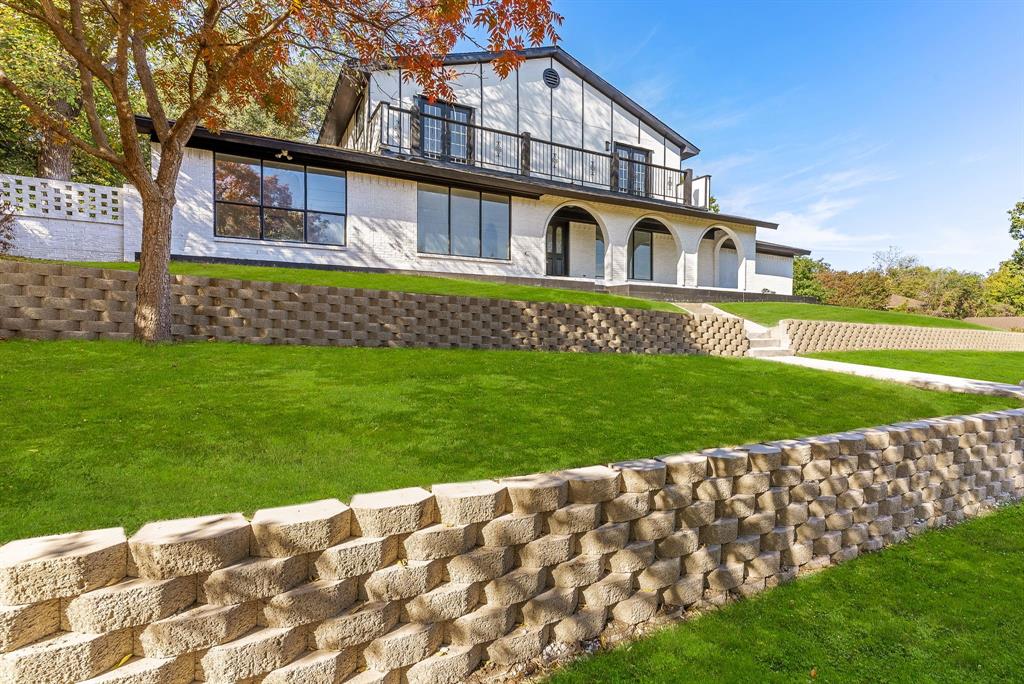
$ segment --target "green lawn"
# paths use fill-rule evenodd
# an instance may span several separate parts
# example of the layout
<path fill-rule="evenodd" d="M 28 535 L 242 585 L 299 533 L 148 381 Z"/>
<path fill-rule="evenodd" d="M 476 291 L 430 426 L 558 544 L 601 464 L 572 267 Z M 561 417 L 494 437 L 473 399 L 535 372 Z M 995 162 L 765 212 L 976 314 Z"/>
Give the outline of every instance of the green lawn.
<path fill-rule="evenodd" d="M 908 542 L 799 580 L 615 650 L 576 662 L 552 676 L 550 684 L 718 682 L 949 682 L 1019 682 L 1024 671 L 1024 610 L 1020 607 L 1024 588 L 1024 507 L 1015 506 L 952 528 L 923 534 Z"/>
<path fill-rule="evenodd" d="M 807 355 L 812 357 L 845 362 L 948 375 L 1013 384 L 1017 384 L 1024 380 L 1024 352 L 927 351 L 880 350 L 874 351 L 826 352 Z"/>
<path fill-rule="evenodd" d="M 171 262 L 170 269 L 172 274 L 353 288 L 373 289 L 432 294 L 481 297 L 529 301 L 550 302 L 665 311 L 682 313 L 681 309 L 670 303 L 644 299 L 564 288 L 518 285 L 481 281 L 464 278 L 315 269 L 253 266 L 212 263 Z M 137 270 L 139 264 L 126 262 L 74 262 L 78 265 L 125 270 Z"/>
<path fill-rule="evenodd" d="M 350 349 L 205 343 L 146 346 L 117 342 L 8 342 L 0 342 L 0 540 L 116 524 L 133 529 L 148 520 L 267 507 L 391 488 L 549 470 L 708 447 L 837 431 L 898 420 L 990 410 L 1015 405 L 1008 399 L 931 392 L 854 377 L 744 359 L 702 357 L 408 349 Z"/>
<path fill-rule="evenodd" d="M 954 328 L 991 329 L 983 326 L 958 320 L 893 311 L 886 311 L 803 303 L 750 302 L 736 302 L 734 303 L 715 303 L 716 307 L 766 326 L 774 326 L 782 319 L 815 320 L 822 320 L 846 322 Z"/>

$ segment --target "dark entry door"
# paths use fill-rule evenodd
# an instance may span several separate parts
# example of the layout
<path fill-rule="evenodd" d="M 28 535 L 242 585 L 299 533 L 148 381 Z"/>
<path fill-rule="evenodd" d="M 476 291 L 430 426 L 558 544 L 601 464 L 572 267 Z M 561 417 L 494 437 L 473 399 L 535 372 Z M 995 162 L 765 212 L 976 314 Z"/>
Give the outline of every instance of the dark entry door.
<path fill-rule="evenodd" d="M 618 192 L 644 196 L 648 195 L 649 178 L 648 177 L 649 151 L 615 142 L 615 152 L 618 158 Z"/>
<path fill-rule="evenodd" d="M 568 276 L 569 271 L 568 256 L 568 224 L 550 226 L 547 235 L 547 275 L 556 276 Z"/>

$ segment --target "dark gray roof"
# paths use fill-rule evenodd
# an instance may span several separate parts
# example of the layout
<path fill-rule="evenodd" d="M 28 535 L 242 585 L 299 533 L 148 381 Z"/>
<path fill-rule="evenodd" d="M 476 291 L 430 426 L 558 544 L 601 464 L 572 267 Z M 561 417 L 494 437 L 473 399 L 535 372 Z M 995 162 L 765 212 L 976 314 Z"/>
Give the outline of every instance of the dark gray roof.
<path fill-rule="evenodd" d="M 812 253 L 810 250 L 768 242 L 756 241 L 756 252 L 781 256 L 806 256 Z"/>

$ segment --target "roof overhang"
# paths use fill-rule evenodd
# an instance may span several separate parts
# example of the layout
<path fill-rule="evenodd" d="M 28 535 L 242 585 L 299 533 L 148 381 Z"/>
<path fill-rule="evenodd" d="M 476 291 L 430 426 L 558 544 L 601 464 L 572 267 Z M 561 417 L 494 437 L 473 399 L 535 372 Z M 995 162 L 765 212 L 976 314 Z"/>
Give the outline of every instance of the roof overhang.
<path fill-rule="evenodd" d="M 811 254 L 811 250 L 762 241 L 756 241 L 756 252 L 759 253 L 780 256 L 786 256 L 790 257 L 799 256 L 806 256 Z"/>
<path fill-rule="evenodd" d="M 198 126 L 187 144 L 188 147 L 232 154 L 267 157 L 286 150 L 295 162 L 304 164 L 423 182 L 430 182 L 499 193 L 535 200 L 545 195 L 640 208 L 652 211 L 713 221 L 773 229 L 779 224 L 749 218 L 712 212 L 667 201 L 633 196 L 608 190 L 590 188 L 456 164 L 448 164 L 389 154 L 371 154 L 331 146 L 291 141 L 231 131 L 214 132 Z M 136 120 L 139 132 L 150 136 L 151 140 L 159 142 L 150 118 L 139 116 Z"/>

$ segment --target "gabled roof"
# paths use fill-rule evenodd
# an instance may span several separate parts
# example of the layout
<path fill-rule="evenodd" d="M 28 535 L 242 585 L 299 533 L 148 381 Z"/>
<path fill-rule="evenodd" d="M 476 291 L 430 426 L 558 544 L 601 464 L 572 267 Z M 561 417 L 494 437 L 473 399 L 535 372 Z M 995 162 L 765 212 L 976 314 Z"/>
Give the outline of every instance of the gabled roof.
<path fill-rule="evenodd" d="M 633 115 L 682 150 L 681 160 L 698 155 L 700 149 L 632 99 L 613 86 L 557 45 L 522 49 L 519 54 L 526 59 L 551 58 L 592 86 L 623 109 Z M 319 142 L 325 142 L 324 137 L 332 133 L 336 137 L 340 136 L 354 113 L 358 100 L 358 94 L 365 82 L 357 83 L 343 73 L 339 78 L 321 130 Z M 445 66 L 453 66 L 491 62 L 501 53 L 482 51 L 450 54 L 444 60 Z"/>

